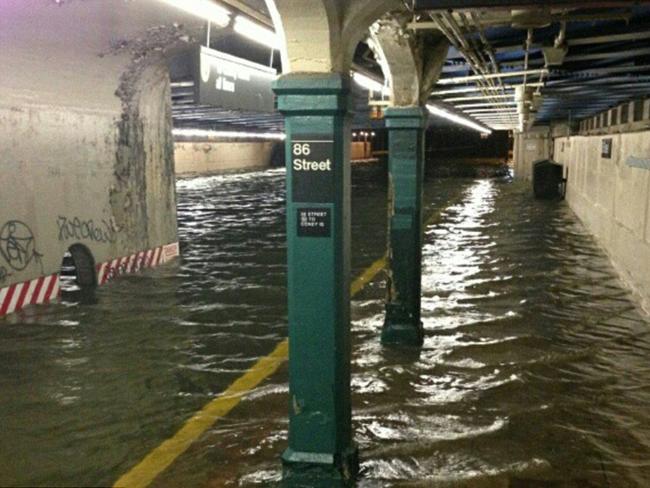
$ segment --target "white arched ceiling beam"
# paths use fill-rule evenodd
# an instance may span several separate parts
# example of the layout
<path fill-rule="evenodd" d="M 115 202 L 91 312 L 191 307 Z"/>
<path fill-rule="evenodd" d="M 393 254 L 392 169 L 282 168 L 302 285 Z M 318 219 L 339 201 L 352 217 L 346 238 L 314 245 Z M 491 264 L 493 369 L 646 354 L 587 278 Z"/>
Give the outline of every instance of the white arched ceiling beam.
<path fill-rule="evenodd" d="M 286 45 L 286 50 L 283 54 L 284 73 L 295 72 L 348 72 L 351 66 L 354 52 L 359 41 L 367 35 L 367 29 L 375 20 L 388 11 L 403 8 L 403 1 L 397 0 L 266 0 L 267 6 L 281 41 Z"/>
<path fill-rule="evenodd" d="M 341 48 L 340 32 L 341 14 L 338 0 L 266 0 L 267 6 L 271 15 L 280 40 L 287 47 L 283 52 L 283 72 L 327 72 L 336 71 L 333 60 Z"/>
<path fill-rule="evenodd" d="M 395 11 L 403 11 L 405 3 L 401 0 L 354 0 L 347 2 L 343 0 L 346 7 L 342 32 L 343 45 L 345 49 L 343 62 L 343 66 L 349 68 L 352 62 L 356 48 L 359 42 L 367 36 L 369 27 L 376 21 L 388 12 Z"/>
<path fill-rule="evenodd" d="M 394 106 L 418 106 L 424 104 L 428 98 L 432 88 L 440 76 L 449 46 L 447 41 L 442 35 L 431 37 L 426 39 L 414 32 L 405 29 L 406 20 L 394 15 L 387 15 L 373 25 L 370 29 L 370 44 L 389 83 L 391 90 L 391 101 Z"/>
<path fill-rule="evenodd" d="M 398 21 L 391 16 L 378 21 L 371 26 L 369 44 L 375 55 L 389 84 L 391 95 L 391 101 L 394 106 L 419 106 L 420 94 L 420 64 L 416 58 L 416 51 L 413 33 L 406 32 Z"/>

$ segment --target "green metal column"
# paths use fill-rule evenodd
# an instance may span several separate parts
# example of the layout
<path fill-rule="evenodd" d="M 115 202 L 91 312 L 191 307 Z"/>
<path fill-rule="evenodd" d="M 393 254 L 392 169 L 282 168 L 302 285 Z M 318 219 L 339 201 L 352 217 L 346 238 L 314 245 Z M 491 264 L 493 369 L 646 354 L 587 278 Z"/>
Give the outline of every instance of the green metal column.
<path fill-rule="evenodd" d="M 389 133 L 389 264 L 388 274 L 386 314 L 381 343 L 418 346 L 423 344 L 423 330 L 421 315 L 422 216 L 422 199 L 424 172 L 424 130 L 426 126 L 428 114 L 422 107 L 388 108 L 385 114 L 386 123 Z"/>
<path fill-rule="evenodd" d="M 352 440 L 350 391 L 350 284 L 349 280 L 350 216 L 350 169 L 349 160 L 350 130 L 348 114 L 349 96 L 349 78 L 339 74 L 290 74 L 281 77 L 274 85 L 280 112 L 284 114 L 286 123 L 288 284 L 290 399 L 289 447 L 283 454 L 285 480 L 296 480 L 309 486 L 337 486 L 354 477 L 358 469 L 357 449 Z"/>

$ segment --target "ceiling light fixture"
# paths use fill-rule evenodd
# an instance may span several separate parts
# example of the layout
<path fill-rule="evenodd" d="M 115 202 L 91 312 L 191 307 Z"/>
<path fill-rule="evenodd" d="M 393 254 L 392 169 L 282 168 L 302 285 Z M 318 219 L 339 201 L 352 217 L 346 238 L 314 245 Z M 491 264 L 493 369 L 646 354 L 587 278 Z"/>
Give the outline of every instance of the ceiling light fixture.
<path fill-rule="evenodd" d="M 494 86 L 475 86 L 466 87 L 450 89 L 446 90 L 436 90 L 431 93 L 433 96 L 450 95 L 464 93 L 480 92 L 491 91 L 514 90 L 516 85 Z M 528 87 L 543 87 L 546 85 L 543 83 L 527 83 Z"/>
<path fill-rule="evenodd" d="M 231 18 L 231 12 L 227 9 L 209 0 L 194 0 L 190 1 L 186 0 L 159 0 L 164 3 L 182 10 L 193 15 L 206 19 L 222 27 L 229 25 Z"/>
<path fill-rule="evenodd" d="M 486 134 L 490 134 L 493 132 L 491 130 L 476 123 L 467 118 L 454 114 L 431 104 L 427 104 L 427 108 L 432 115 L 445 119 L 452 122 L 475 130 Z"/>
<path fill-rule="evenodd" d="M 251 132 L 229 131 L 220 131 L 199 129 L 183 128 L 178 128 L 172 130 L 173 136 L 193 138 L 192 137 L 207 139 L 252 139 L 275 140 L 282 141 L 286 139 L 286 134 L 279 132 Z"/>
<path fill-rule="evenodd" d="M 273 49 L 280 49 L 280 42 L 278 37 L 275 32 L 239 14 L 235 19 L 234 27 L 233 28 L 235 32 L 253 41 Z"/>
<path fill-rule="evenodd" d="M 451 77 L 438 79 L 437 85 L 460 84 L 472 81 L 477 81 L 487 79 L 515 77 L 538 75 L 548 75 L 549 71 L 546 69 L 529 69 L 531 70 L 513 71 L 504 72 L 458 77 Z"/>
<path fill-rule="evenodd" d="M 369 77 L 358 72 L 353 72 L 352 75 L 354 81 L 360 86 L 371 92 L 376 92 L 386 94 L 387 88 L 383 84 L 376 80 Z"/>
<path fill-rule="evenodd" d="M 514 106 L 518 103 L 514 101 L 498 101 L 500 102 L 489 103 L 489 102 L 481 103 L 477 103 L 459 104 L 454 106 L 458 109 L 467 109 L 488 108 L 493 108 L 497 106 L 501 107 L 508 106 Z"/>

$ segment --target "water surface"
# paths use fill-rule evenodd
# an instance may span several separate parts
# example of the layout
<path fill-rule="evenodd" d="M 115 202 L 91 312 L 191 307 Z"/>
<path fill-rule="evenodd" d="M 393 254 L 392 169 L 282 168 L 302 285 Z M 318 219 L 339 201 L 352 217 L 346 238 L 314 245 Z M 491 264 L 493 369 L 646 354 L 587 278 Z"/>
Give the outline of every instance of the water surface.
<path fill-rule="evenodd" d="M 565 204 L 532 200 L 528 186 L 500 180 L 446 179 L 426 182 L 426 215 L 441 213 L 426 229 L 424 253 L 423 318 L 427 336 L 422 350 L 384 349 L 378 342 L 383 316 L 383 280 L 377 279 L 353 300 L 354 428 L 363 459 L 359 486 L 586 487 L 650 487 L 650 324 L 623 287 L 605 256 Z M 99 290 L 94 304 L 67 303 L 33 309 L 0 321 L 0 486 L 108 486 L 180 427 L 190 417 L 286 336 L 286 314 L 283 171 L 191 178 L 178 183 L 179 229 L 183 259 L 174 264 L 121 279 Z M 286 446 L 287 371 L 283 368 L 208 432 L 154 483 L 158 486 L 273 486 L 280 478 L 279 455 Z M 355 276 L 385 252 L 386 179 L 378 169 L 355 169 L 353 197 L 353 272 Z"/>

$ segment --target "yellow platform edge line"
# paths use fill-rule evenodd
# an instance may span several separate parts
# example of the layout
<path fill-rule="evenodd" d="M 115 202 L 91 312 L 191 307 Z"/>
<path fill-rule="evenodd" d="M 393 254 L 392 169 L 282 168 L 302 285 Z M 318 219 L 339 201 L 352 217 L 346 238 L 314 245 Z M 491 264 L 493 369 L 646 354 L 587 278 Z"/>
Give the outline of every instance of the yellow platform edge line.
<path fill-rule="evenodd" d="M 113 486 L 127 488 L 146 487 L 162 472 L 178 458 L 196 440 L 219 419 L 228 414 L 241 400 L 243 396 L 276 371 L 288 356 L 288 340 L 284 339 L 269 355 L 262 358 L 243 375 L 234 382 L 223 392 L 187 421 L 177 433 L 148 454 L 142 461 L 119 479 Z"/>
<path fill-rule="evenodd" d="M 288 357 L 288 340 L 284 339 L 270 354 L 260 359 L 242 376 L 236 380 L 223 392 L 187 421 L 181 429 L 172 437 L 164 442 L 152 451 L 139 463 L 115 482 L 113 488 L 145 488 L 151 484 L 155 478 L 174 462 L 183 452 L 219 419 L 225 416 L 239 404 L 244 395 L 248 393 L 264 380 L 273 374 Z M 352 282 L 350 291 L 352 298 L 365 288 L 388 264 L 388 256 L 385 255 L 373 263 L 360 275 Z M 441 216 L 442 211 L 437 211 L 427 221 L 428 226 Z M 453 201 L 447 205 L 454 205 Z"/>
<path fill-rule="evenodd" d="M 242 376 L 235 381 L 223 392 L 187 421 L 181 429 L 172 437 L 153 450 L 139 463 L 115 482 L 114 488 L 144 488 L 150 485 L 154 479 L 175 461 L 195 441 L 219 419 L 226 415 L 239 404 L 244 395 L 248 393 L 264 380 L 273 374 L 288 357 L 288 340 L 285 339 L 267 356 L 260 359 Z M 371 281 L 376 277 L 387 264 L 386 255 L 376 261 L 351 283 L 351 296 L 356 295 Z"/>

